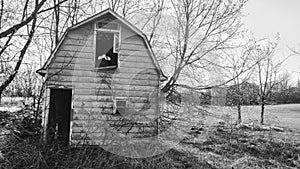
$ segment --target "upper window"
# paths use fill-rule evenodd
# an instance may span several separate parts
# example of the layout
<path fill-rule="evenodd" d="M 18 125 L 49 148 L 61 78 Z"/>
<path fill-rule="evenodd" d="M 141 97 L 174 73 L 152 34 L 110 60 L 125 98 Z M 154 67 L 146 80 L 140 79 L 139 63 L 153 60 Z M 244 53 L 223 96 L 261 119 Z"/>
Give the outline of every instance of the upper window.
<path fill-rule="evenodd" d="M 118 64 L 118 55 L 120 43 L 120 25 L 116 23 L 103 21 L 99 21 L 101 22 L 97 22 L 95 26 L 96 30 L 95 37 L 96 35 L 95 52 L 95 67 L 99 69 L 106 69 L 117 68 Z"/>

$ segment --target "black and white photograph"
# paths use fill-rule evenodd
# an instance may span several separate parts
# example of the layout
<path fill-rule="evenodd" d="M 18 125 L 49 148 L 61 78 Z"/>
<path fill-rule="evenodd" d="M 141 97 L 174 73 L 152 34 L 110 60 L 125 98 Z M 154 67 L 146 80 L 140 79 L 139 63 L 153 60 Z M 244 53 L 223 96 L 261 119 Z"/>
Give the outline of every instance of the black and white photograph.
<path fill-rule="evenodd" d="M 0 168 L 7 169 L 293 169 L 300 168 L 300 0 L 0 0 Z"/>

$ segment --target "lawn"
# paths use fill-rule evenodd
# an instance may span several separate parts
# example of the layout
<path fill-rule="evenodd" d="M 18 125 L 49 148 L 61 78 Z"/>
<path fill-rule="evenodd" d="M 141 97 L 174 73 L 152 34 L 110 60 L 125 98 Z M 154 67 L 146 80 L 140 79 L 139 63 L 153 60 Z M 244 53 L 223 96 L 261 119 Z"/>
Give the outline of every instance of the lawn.
<path fill-rule="evenodd" d="M 292 129 L 296 129 L 300 130 L 300 104 L 284 104 L 282 105 L 267 105 L 265 110 L 266 122 L 267 123 L 273 123 L 275 124 L 283 127 L 287 127 Z M 259 118 L 260 114 L 260 107 L 258 106 L 247 106 L 242 109 L 245 113 L 245 118 L 243 118 L 243 120 L 247 120 L 255 118 Z"/>
<path fill-rule="evenodd" d="M 300 104 L 285 104 L 281 105 L 266 105 L 265 110 L 265 120 L 266 124 L 270 125 L 274 125 L 286 128 L 300 130 Z M 209 106 L 204 109 L 211 113 L 209 115 L 206 120 L 207 124 L 211 124 L 221 120 L 227 117 L 228 121 L 234 122 L 237 116 L 237 111 L 235 107 L 227 107 L 213 106 Z M 242 121 L 245 123 L 249 123 L 254 122 L 258 123 L 260 120 L 260 115 L 261 107 L 259 106 L 243 106 L 242 109 Z"/>

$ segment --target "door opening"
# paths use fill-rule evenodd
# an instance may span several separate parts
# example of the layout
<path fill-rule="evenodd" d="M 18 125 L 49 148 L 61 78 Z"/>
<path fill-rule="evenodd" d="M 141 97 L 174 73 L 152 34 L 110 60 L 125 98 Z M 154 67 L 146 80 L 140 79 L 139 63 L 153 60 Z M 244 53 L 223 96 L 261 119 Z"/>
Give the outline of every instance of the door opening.
<path fill-rule="evenodd" d="M 65 145 L 68 145 L 70 140 L 69 141 L 70 129 L 71 104 L 72 94 L 72 90 L 70 89 L 50 89 L 50 103 L 48 120 L 47 131 L 47 142 L 50 143 L 54 141 L 56 141 Z"/>

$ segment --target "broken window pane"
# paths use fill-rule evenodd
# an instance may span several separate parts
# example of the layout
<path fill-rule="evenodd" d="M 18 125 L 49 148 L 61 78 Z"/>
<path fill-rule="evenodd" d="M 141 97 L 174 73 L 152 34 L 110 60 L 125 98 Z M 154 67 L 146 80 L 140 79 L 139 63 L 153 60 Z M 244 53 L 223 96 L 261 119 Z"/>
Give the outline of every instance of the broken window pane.
<path fill-rule="evenodd" d="M 114 47 L 115 43 L 114 41 L 115 37 L 115 33 L 113 33 L 97 31 L 96 44 L 96 49 L 95 64 L 96 68 L 115 68 L 117 67 L 118 59 L 118 53 L 114 52 Z"/>

